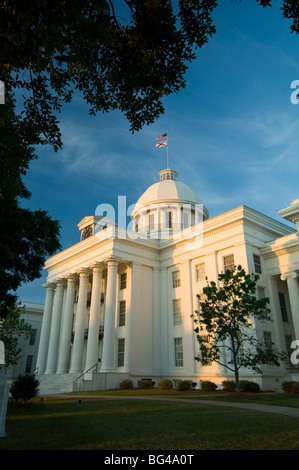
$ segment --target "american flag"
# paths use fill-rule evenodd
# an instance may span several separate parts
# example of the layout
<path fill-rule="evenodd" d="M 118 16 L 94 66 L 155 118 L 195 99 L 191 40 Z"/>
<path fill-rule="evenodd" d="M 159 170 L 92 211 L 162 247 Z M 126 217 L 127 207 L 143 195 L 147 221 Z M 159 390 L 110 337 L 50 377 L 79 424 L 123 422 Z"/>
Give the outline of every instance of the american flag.
<path fill-rule="evenodd" d="M 156 148 L 166 147 L 167 145 L 167 140 L 168 134 L 166 133 L 164 134 L 163 134 L 157 137 L 158 144 L 157 142 L 156 144 Z"/>

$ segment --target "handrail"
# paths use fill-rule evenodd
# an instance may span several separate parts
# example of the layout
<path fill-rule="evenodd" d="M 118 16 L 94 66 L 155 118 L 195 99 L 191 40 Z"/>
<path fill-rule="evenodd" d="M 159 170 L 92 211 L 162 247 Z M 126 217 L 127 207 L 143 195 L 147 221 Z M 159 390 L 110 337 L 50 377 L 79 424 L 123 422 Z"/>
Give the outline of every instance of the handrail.
<path fill-rule="evenodd" d="M 96 367 L 98 363 L 96 363 L 88 369 L 82 372 L 83 373 L 79 375 L 75 380 L 76 381 L 84 375 L 84 374 L 89 372 L 92 368 Z"/>

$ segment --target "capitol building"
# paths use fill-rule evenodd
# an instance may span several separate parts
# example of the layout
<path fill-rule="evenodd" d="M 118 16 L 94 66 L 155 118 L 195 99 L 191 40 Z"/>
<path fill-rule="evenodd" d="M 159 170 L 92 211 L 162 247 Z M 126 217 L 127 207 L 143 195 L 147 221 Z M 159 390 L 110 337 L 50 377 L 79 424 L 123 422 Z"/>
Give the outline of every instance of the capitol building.
<path fill-rule="evenodd" d="M 41 391 L 87 391 L 117 388 L 124 379 L 131 379 L 136 387 L 140 379 L 149 378 L 157 385 L 162 378 L 172 379 L 174 387 L 179 379 L 191 380 L 199 386 L 201 380 L 210 380 L 220 385 L 224 379 L 235 379 L 227 368 L 214 364 L 204 366 L 195 359 L 199 351 L 191 315 L 198 309 L 198 297 L 208 280 L 218 282 L 218 274 L 241 264 L 247 272 L 260 274 L 256 295 L 270 298 L 271 322 L 255 322 L 256 337 L 275 343 L 277 349 L 287 352 L 290 359 L 292 341 L 299 338 L 299 200 L 295 200 L 287 207 L 279 211 L 281 222 L 273 219 L 244 205 L 211 218 L 200 196 L 180 180 L 176 171 L 168 168 L 160 172 L 158 181 L 150 186 L 141 196 L 132 210 L 129 226 L 124 227 L 108 215 L 97 211 L 95 215 L 85 217 L 79 224 L 78 243 L 49 258 L 44 265 L 48 275 L 45 290 L 46 295 L 37 362 L 37 368 Z M 241 378 L 256 381 L 263 390 L 280 390 L 284 380 L 299 380 L 299 368 L 289 360 L 277 367 L 266 364 L 261 375 L 255 375 L 249 370 L 241 370 Z M 294 229 L 285 224 L 283 219 L 294 224 Z"/>

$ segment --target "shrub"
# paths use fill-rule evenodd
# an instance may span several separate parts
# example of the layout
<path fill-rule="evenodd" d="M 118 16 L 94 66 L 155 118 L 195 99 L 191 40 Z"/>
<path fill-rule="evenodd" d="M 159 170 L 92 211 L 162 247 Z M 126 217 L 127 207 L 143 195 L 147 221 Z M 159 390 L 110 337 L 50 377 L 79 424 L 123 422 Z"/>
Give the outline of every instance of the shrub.
<path fill-rule="evenodd" d="M 226 380 L 222 382 L 223 390 L 228 391 L 235 391 L 236 387 L 236 384 L 234 380 Z"/>
<path fill-rule="evenodd" d="M 35 375 L 28 373 L 20 374 L 16 380 L 12 384 L 10 388 L 10 393 L 13 399 L 17 401 L 21 400 L 25 402 L 38 395 L 39 391 L 39 382 Z"/>
<path fill-rule="evenodd" d="M 247 380 L 241 380 L 240 383 L 240 391 L 253 392 L 259 392 L 260 390 L 260 389 L 259 385 L 255 382 Z"/>
<path fill-rule="evenodd" d="M 299 393 L 299 382 L 293 381 L 285 381 L 287 382 L 283 382 L 282 387 L 283 392 L 286 393 Z"/>
<path fill-rule="evenodd" d="M 163 390 L 169 390 L 173 389 L 173 384 L 171 380 L 169 379 L 162 379 L 158 384 L 158 389 Z"/>
<path fill-rule="evenodd" d="M 120 381 L 119 388 L 123 390 L 127 389 L 131 389 L 133 388 L 133 384 L 132 380 L 128 379 L 126 379 L 121 382 Z"/>
<path fill-rule="evenodd" d="M 201 387 L 202 391 L 207 392 L 215 391 L 217 389 L 218 385 L 210 381 L 206 380 L 207 381 L 201 381 Z"/>
<path fill-rule="evenodd" d="M 139 380 L 138 383 L 139 388 L 144 389 L 151 389 L 153 386 L 153 384 L 152 380 L 148 379 L 141 379 L 143 380 Z"/>
<path fill-rule="evenodd" d="M 184 391 L 192 389 L 192 381 L 190 380 L 179 380 L 176 388 L 178 392 L 179 391 Z"/>

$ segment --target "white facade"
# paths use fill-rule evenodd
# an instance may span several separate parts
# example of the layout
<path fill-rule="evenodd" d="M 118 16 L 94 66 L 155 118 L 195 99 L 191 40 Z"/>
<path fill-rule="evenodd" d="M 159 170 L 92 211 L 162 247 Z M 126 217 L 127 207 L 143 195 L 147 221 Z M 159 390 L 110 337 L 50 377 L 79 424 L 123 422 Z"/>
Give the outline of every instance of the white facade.
<path fill-rule="evenodd" d="M 19 374 L 30 373 L 35 372 L 37 360 L 43 317 L 44 305 L 30 302 L 24 302 L 20 305 L 23 310 L 20 318 L 24 320 L 27 324 L 31 325 L 31 335 L 27 338 L 22 334 L 18 339 L 18 346 L 22 352 L 21 356 L 16 364 L 9 367 L 6 374 L 9 380 L 13 380 L 18 377 Z"/>
<path fill-rule="evenodd" d="M 206 278 L 217 281 L 219 273 L 232 264 L 240 264 L 249 272 L 260 271 L 259 291 L 271 299 L 271 314 L 273 321 L 266 325 L 256 324 L 257 336 L 269 335 L 278 348 L 286 352 L 291 339 L 299 338 L 299 289 L 297 277 L 299 270 L 299 239 L 295 230 L 245 206 L 241 206 L 211 219 L 198 195 L 183 183 L 179 182 L 175 171 L 167 169 L 160 172 L 160 181 L 149 187 L 140 198 L 131 214 L 133 230 L 129 231 L 99 216 L 86 217 L 78 224 L 82 241 L 47 260 L 45 268 L 48 272 L 45 307 L 37 366 L 42 386 L 46 389 L 51 384 L 56 390 L 70 385 L 71 389 L 92 390 L 118 387 L 123 378 L 131 378 L 136 386 L 140 378 L 150 378 L 157 384 L 161 378 L 190 379 L 195 382 L 208 379 L 220 384 L 226 378 L 233 378 L 227 370 L 217 365 L 203 366 L 194 359 L 198 351 L 191 314 L 197 309 L 197 296 L 206 284 Z M 245 370 L 243 377 L 258 381 L 263 389 L 279 390 L 282 382 L 295 377 L 296 369 L 293 364 L 282 364 L 279 368 L 267 366 L 260 378 Z M 299 213 L 299 204 L 297 201 L 280 214 L 295 223 Z"/>

